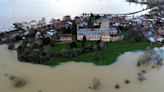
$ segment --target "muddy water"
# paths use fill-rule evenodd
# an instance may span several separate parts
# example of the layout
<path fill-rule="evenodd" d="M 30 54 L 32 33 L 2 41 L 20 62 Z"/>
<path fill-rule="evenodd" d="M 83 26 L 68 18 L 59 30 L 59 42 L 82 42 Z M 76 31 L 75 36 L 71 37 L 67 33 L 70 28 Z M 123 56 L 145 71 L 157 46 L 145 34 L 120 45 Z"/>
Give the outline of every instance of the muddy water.
<path fill-rule="evenodd" d="M 101 83 L 101 85 L 99 89 L 94 92 L 163 92 L 164 90 L 164 86 L 163 88 L 164 82 L 164 68 L 161 68 L 153 69 L 147 66 L 142 66 L 144 67 L 138 68 L 136 67 L 136 63 L 138 58 L 141 53 L 135 52 L 129 52 L 124 54 L 119 57 L 117 62 L 116 63 L 109 66 L 96 66 L 92 64 L 84 63 L 75 63 L 73 62 L 62 64 L 53 68 L 46 66 L 38 65 L 23 63 L 18 62 L 16 58 L 16 53 L 12 51 L 8 51 L 6 46 L 0 46 L 0 92 L 39 92 L 39 90 L 42 90 L 42 92 L 91 92 L 95 91 L 88 88 L 92 83 L 92 79 L 96 78 L 100 79 Z M 5 78 L 5 73 L 9 74 L 13 74 L 27 80 L 27 84 L 25 87 L 21 88 L 15 88 L 11 85 L 10 81 L 6 76 Z M 137 79 L 137 73 L 141 71 L 143 69 L 144 69 L 148 72 L 144 75 L 147 79 L 147 80 L 143 82 L 139 82 Z M 120 89 L 116 90 L 115 88 L 115 84 L 120 84 Z M 130 81 L 130 84 L 126 84 L 123 82 L 127 79 L 131 80 Z"/>

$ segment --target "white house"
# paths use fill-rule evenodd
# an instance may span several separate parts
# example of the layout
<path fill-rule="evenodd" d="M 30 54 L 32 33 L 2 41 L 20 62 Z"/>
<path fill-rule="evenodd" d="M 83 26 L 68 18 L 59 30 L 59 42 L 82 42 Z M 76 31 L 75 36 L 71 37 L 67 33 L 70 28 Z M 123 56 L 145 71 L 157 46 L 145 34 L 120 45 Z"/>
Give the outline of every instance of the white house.
<path fill-rule="evenodd" d="M 109 39 L 113 42 L 120 41 L 124 39 L 124 36 L 122 35 L 120 36 L 111 36 L 111 39 Z"/>
<path fill-rule="evenodd" d="M 58 39 L 62 42 L 72 42 L 73 41 L 72 36 L 73 35 L 67 34 L 62 34 L 64 35 L 60 35 L 60 39 Z"/>

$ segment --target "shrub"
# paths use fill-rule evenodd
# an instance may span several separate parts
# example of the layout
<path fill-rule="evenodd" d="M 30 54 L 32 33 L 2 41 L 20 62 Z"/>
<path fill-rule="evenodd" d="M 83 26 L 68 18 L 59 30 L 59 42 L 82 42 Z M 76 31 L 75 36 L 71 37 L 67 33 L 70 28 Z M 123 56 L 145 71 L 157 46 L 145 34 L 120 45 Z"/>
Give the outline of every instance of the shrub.
<path fill-rule="evenodd" d="M 20 41 L 21 39 L 22 41 L 22 37 L 20 36 L 16 36 L 15 39 L 16 42 Z"/>
<path fill-rule="evenodd" d="M 14 43 L 10 43 L 8 46 L 9 51 L 10 50 L 13 50 L 15 47 Z"/>
<path fill-rule="evenodd" d="M 11 82 L 15 88 L 21 88 L 25 86 L 26 84 L 26 80 L 18 77 L 14 75 L 10 75 L 9 78 Z"/>
<path fill-rule="evenodd" d="M 136 36 L 135 38 L 135 42 L 142 42 L 143 40 L 144 39 L 140 36 Z"/>
<path fill-rule="evenodd" d="M 74 40 L 70 45 L 70 48 L 73 49 L 73 48 L 77 48 L 77 44 Z"/>
<path fill-rule="evenodd" d="M 95 53 L 94 60 L 97 61 L 97 62 L 102 60 L 102 57 L 100 53 L 96 52 Z"/>

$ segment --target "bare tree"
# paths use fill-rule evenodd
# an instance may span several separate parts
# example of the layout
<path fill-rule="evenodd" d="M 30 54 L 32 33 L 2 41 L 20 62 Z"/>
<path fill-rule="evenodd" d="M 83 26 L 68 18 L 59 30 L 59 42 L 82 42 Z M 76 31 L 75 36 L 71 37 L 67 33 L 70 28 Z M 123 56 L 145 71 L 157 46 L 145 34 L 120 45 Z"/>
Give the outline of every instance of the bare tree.
<path fill-rule="evenodd" d="M 95 90 L 96 90 L 100 87 L 101 83 L 100 79 L 94 78 L 93 81 L 91 88 Z"/>
<path fill-rule="evenodd" d="M 138 63 L 143 64 L 150 63 L 148 64 L 152 63 L 151 64 L 163 65 L 163 58 L 158 54 L 157 53 L 154 49 L 149 49 L 149 48 L 143 53 L 144 54 L 140 56 L 138 62 Z"/>

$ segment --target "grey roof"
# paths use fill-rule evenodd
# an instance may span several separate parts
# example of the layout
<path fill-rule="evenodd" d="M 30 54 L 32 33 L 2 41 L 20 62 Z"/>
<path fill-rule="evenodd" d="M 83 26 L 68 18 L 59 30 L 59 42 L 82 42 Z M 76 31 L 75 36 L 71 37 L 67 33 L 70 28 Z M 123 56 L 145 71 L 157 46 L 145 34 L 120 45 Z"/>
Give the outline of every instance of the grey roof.
<path fill-rule="evenodd" d="M 103 35 L 104 33 L 108 33 L 108 34 L 112 32 L 117 32 L 116 28 L 111 28 L 107 30 L 95 29 L 93 31 L 90 29 L 79 29 L 77 34 L 80 35 Z"/>

